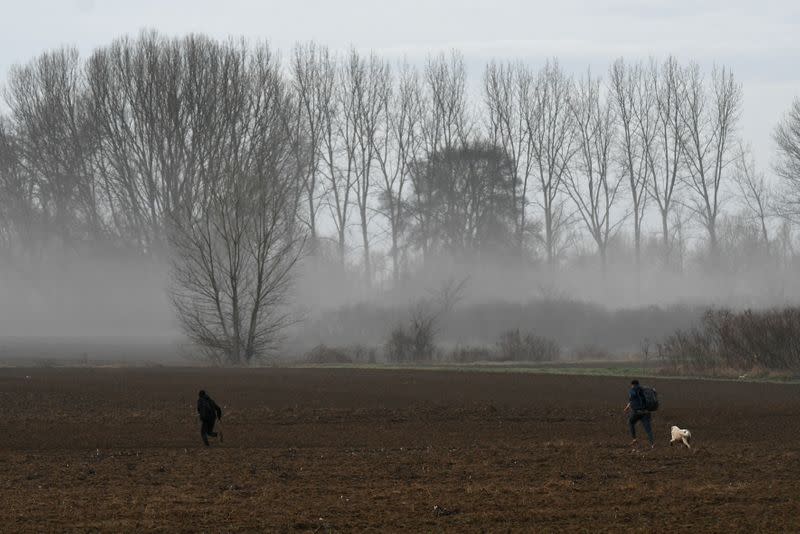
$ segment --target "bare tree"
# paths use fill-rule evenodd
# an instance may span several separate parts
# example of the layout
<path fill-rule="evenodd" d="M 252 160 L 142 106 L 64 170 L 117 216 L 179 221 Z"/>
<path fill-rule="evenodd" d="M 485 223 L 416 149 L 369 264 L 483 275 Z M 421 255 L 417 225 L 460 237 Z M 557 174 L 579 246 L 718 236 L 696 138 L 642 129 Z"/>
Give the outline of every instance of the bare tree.
<path fill-rule="evenodd" d="M 309 229 L 309 251 L 311 255 L 316 255 L 318 247 L 318 215 L 323 195 L 321 173 L 323 137 L 327 127 L 326 120 L 331 117 L 326 111 L 330 108 L 335 76 L 328 48 L 311 43 L 305 46 L 299 45 L 295 47 L 292 65 L 293 82 L 295 97 L 299 112 L 300 129 L 302 137 L 306 144 L 303 153 L 307 160 L 303 166 L 304 172 L 303 187 L 308 217 L 306 224 Z"/>
<path fill-rule="evenodd" d="M 36 184 L 37 203 L 41 206 L 43 222 L 52 235 L 58 235 L 62 243 L 69 244 L 88 235 L 96 239 L 102 234 L 101 212 L 97 205 L 90 167 L 94 140 L 93 127 L 89 117 L 86 94 L 77 49 L 63 48 L 43 54 L 29 64 L 12 68 L 6 98 L 17 133 L 16 141 L 24 163 Z"/>
<path fill-rule="evenodd" d="M 142 249 L 152 253 L 165 252 L 165 226 L 175 210 L 192 205 L 197 195 L 202 195 L 209 186 L 202 176 L 204 161 L 212 157 L 221 133 L 216 127 L 222 120 L 214 103 L 229 89 L 220 85 L 220 80 L 232 71 L 242 68 L 243 45 L 229 46 L 223 51 L 219 45 L 201 36 L 190 36 L 182 40 L 168 40 L 153 32 L 143 32 L 136 41 L 125 38 L 115 41 L 110 47 L 97 50 L 88 63 L 88 82 L 92 96 L 93 111 L 99 132 L 99 155 L 96 166 L 116 222 L 135 236 Z"/>
<path fill-rule="evenodd" d="M 277 61 L 265 46 L 247 53 L 243 70 L 230 69 L 224 79 L 226 90 L 218 104 L 227 119 L 222 128 L 217 155 L 208 170 L 214 186 L 193 206 L 183 208 L 174 214 L 170 236 L 174 251 L 172 296 L 181 325 L 190 339 L 206 350 L 207 356 L 216 362 L 234 365 L 247 364 L 275 349 L 281 330 L 291 321 L 283 306 L 291 281 L 292 270 L 301 252 L 303 237 L 296 224 L 302 191 L 302 180 L 291 115 L 295 107 L 279 74 Z"/>
<path fill-rule="evenodd" d="M 471 134 L 471 124 L 466 91 L 466 70 L 463 57 L 459 52 L 453 50 L 448 57 L 442 54 L 434 58 L 429 58 L 425 69 L 426 95 L 425 120 L 421 123 L 426 155 L 451 149 L 465 143 Z"/>
<path fill-rule="evenodd" d="M 142 250 L 152 249 L 155 238 L 152 231 L 157 225 L 151 218 L 148 222 L 145 199 L 140 187 L 142 175 L 138 170 L 136 164 L 143 153 L 132 149 L 137 139 L 134 133 L 133 114 L 132 107 L 133 101 L 127 80 L 118 69 L 124 65 L 123 42 L 119 41 L 110 47 L 100 48 L 90 57 L 86 68 L 88 85 L 92 101 L 92 111 L 98 131 L 98 152 L 95 162 L 95 168 L 118 238 L 128 240 L 129 245 Z"/>
<path fill-rule="evenodd" d="M 607 266 L 607 248 L 610 239 L 624 220 L 624 216 L 612 221 L 613 215 L 612 210 L 624 178 L 623 174 L 614 174 L 611 168 L 613 144 L 616 138 L 617 120 L 612 102 L 608 99 L 602 100 L 600 94 L 600 79 L 594 79 L 589 72 L 577 85 L 574 96 L 570 102 L 570 109 L 574 118 L 575 138 L 578 149 L 572 165 L 568 169 L 564 183 L 566 191 L 575 204 L 579 214 L 597 247 L 604 274 Z"/>
<path fill-rule="evenodd" d="M 373 54 L 366 61 L 353 50 L 348 65 L 348 81 L 347 86 L 353 98 L 353 127 L 355 140 L 354 155 L 356 200 L 360 221 L 364 261 L 365 282 L 368 287 L 371 283 L 372 274 L 369 225 L 372 213 L 371 196 L 373 171 L 377 158 L 377 153 L 381 151 L 381 144 L 385 142 L 385 137 L 381 136 L 379 130 L 381 112 L 386 106 L 390 90 L 389 80 L 390 74 L 388 65 Z"/>
<path fill-rule="evenodd" d="M 564 74 L 557 61 L 549 62 L 539 71 L 533 93 L 533 104 L 528 109 L 525 118 L 525 126 L 529 133 L 531 139 L 535 173 L 539 183 L 539 199 L 537 203 L 542 211 L 544 222 L 544 242 L 548 266 L 555 267 L 559 247 L 558 242 L 567 219 L 563 201 L 560 197 L 563 182 L 572 158 L 576 151 L 574 135 L 574 117 L 569 108 L 569 103 L 573 89 L 573 81 Z"/>
<path fill-rule="evenodd" d="M 762 240 L 765 246 L 769 247 L 770 239 L 768 228 L 768 221 L 771 215 L 772 191 L 766 180 L 764 173 L 757 171 L 754 159 L 750 155 L 750 150 L 740 144 L 734 172 L 734 179 L 739 193 L 739 197 L 750 217 L 758 223 Z"/>
<path fill-rule="evenodd" d="M 380 188 L 381 200 L 379 209 L 389 223 L 393 278 L 395 283 L 399 282 L 400 272 L 400 238 L 406 226 L 405 189 L 410 169 L 418 158 L 420 143 L 419 129 L 421 118 L 421 87 L 417 72 L 405 64 L 400 69 L 397 91 L 389 93 L 383 104 L 379 119 L 381 123 L 380 130 L 382 138 L 375 148 L 376 158 L 382 178 Z"/>
<path fill-rule="evenodd" d="M 781 179 L 782 191 L 781 199 L 778 207 L 779 213 L 788 220 L 795 221 L 800 221 L 800 99 L 796 98 L 791 107 L 786 113 L 781 121 L 774 130 L 773 137 L 777 150 L 777 155 L 773 166 L 777 176 Z"/>
<path fill-rule="evenodd" d="M 528 185 L 533 173 L 534 158 L 531 131 L 527 128 L 525 119 L 528 115 L 531 104 L 534 81 L 530 71 L 521 64 L 500 64 L 493 62 L 487 66 L 484 75 L 484 99 L 488 114 L 489 141 L 502 149 L 507 160 L 511 162 L 514 176 L 521 188 L 514 190 L 515 227 L 514 231 L 518 253 L 522 253 L 527 225 Z"/>
<path fill-rule="evenodd" d="M 40 215 L 36 199 L 37 183 L 24 164 L 22 150 L 9 122 L 0 116 L 0 248 L 5 252 L 4 256 L 8 259 L 18 259 L 22 252 L 32 252 Z"/>
<path fill-rule="evenodd" d="M 332 87 L 333 93 L 332 98 L 323 100 L 324 128 L 322 146 L 325 172 L 323 174 L 326 184 L 325 201 L 336 229 L 336 238 L 340 263 L 344 265 L 346 258 L 346 240 L 352 205 L 352 196 L 357 180 L 356 158 L 357 142 L 357 132 L 355 124 L 357 113 L 357 102 L 355 98 L 347 64 L 339 65 L 333 58 L 329 58 L 326 69 L 331 69 L 335 74 L 335 82 Z"/>
<path fill-rule="evenodd" d="M 687 185 L 693 194 L 687 205 L 700 219 L 708 235 L 711 258 L 714 262 L 718 254 L 717 223 L 727 168 L 734 159 L 733 155 L 735 128 L 739 115 L 742 95 L 740 85 L 736 83 L 732 73 L 724 68 L 713 70 L 711 94 L 707 93 L 702 75 L 697 65 L 692 65 L 686 72 L 686 82 L 682 93 L 681 118 L 685 125 L 687 135 L 682 140 L 682 148 L 688 172 Z"/>
<path fill-rule="evenodd" d="M 654 145 L 646 152 L 650 171 L 649 194 L 656 204 L 660 215 L 664 266 L 668 266 L 671 260 L 672 238 L 669 225 L 669 219 L 673 209 L 680 183 L 680 178 L 683 167 L 682 147 L 687 133 L 680 111 L 684 80 L 682 69 L 674 57 L 669 57 L 659 69 L 653 62 L 648 70 L 648 78 L 656 96 L 657 120 L 657 131 Z"/>
<path fill-rule="evenodd" d="M 650 173 L 652 169 L 648 157 L 653 153 L 657 126 L 656 93 L 654 84 L 641 64 L 627 66 L 621 57 L 612 66 L 610 72 L 610 88 L 619 122 L 621 133 L 617 148 L 619 160 L 625 173 L 631 202 L 630 213 L 633 219 L 634 235 L 635 261 L 638 269 L 641 263 L 641 249 L 643 221 L 648 200 L 647 189 L 651 179 Z"/>

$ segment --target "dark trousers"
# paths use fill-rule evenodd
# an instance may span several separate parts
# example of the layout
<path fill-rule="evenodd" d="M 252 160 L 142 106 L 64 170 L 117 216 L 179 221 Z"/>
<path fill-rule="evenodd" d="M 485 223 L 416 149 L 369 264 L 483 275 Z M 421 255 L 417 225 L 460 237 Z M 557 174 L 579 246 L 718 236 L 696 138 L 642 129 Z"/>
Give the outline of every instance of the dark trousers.
<path fill-rule="evenodd" d="M 648 412 L 641 412 L 633 411 L 629 417 L 629 426 L 631 435 L 635 440 L 636 436 L 636 431 L 635 426 L 637 421 L 641 421 L 645 431 L 651 444 L 654 442 L 651 424 L 651 414 Z"/>
<path fill-rule="evenodd" d="M 218 435 L 213 430 L 215 423 L 215 419 L 211 419 L 209 420 L 203 419 L 201 429 L 201 437 L 205 445 L 209 446 L 208 436 L 215 437 Z"/>

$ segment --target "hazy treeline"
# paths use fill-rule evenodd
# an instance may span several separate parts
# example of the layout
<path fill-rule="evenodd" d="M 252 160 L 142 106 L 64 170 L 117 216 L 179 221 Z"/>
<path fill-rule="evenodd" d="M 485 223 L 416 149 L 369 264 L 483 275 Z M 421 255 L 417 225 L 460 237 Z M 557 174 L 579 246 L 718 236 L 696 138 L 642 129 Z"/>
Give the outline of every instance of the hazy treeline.
<path fill-rule="evenodd" d="M 0 128 L 3 245 L 16 252 L 29 252 L 44 242 L 124 248 L 157 255 L 166 241 L 165 222 L 173 211 L 195 204 L 225 169 L 218 142 L 223 131 L 242 119 L 225 106 L 234 93 L 264 82 L 264 68 L 273 69 L 287 92 L 283 105 L 294 108 L 286 118 L 302 137 L 300 185 L 304 196 L 297 216 L 309 231 L 309 251 L 359 263 L 366 281 L 385 273 L 398 278 L 428 256 L 444 253 L 460 255 L 506 253 L 554 264 L 592 244 L 602 262 L 614 246 L 631 245 L 637 263 L 652 232 L 645 231 L 649 215 L 656 223 L 663 263 L 679 266 L 687 255 L 688 224 L 702 230 L 699 248 L 711 258 L 738 244 L 786 253 L 792 232 L 770 221 L 776 214 L 795 215 L 799 105 L 776 128 L 777 154 L 774 167 L 788 189 L 777 196 L 749 158 L 736 128 L 743 94 L 732 73 L 722 67 L 706 74 L 695 64 L 675 60 L 628 63 L 619 58 L 605 74 L 568 75 L 554 59 L 537 69 L 521 63 L 491 62 L 485 69 L 479 94 L 469 90 L 464 62 L 458 52 L 430 58 L 423 69 L 391 64 L 375 54 L 334 54 L 318 44 L 299 45 L 282 61 L 265 45 L 213 41 L 198 35 L 176 40 L 145 32 L 135 39 L 122 38 L 82 59 L 71 47 L 52 51 L 11 70 L 3 92 L 8 110 Z M 723 235 L 734 225 L 739 243 Z M 252 106 L 238 113 L 258 113 Z"/>
<path fill-rule="evenodd" d="M 696 64 L 672 58 L 631 63 L 618 58 L 606 73 L 569 74 L 554 59 L 540 66 L 494 61 L 485 67 L 479 88 L 472 87 L 460 53 L 430 57 L 421 68 L 353 50 L 340 55 L 316 44 L 300 44 L 283 57 L 264 44 L 213 40 L 198 34 L 175 40 L 147 31 L 135 38 L 124 37 L 83 57 L 70 47 L 48 52 L 11 70 L 3 91 L 6 110 L 0 118 L 0 245 L 5 265 L 35 265 L 65 251 L 87 257 L 106 254 L 172 263 L 171 296 L 184 330 L 196 341 L 245 361 L 275 346 L 276 333 L 291 321 L 284 298 L 302 250 L 330 287 L 334 272 L 349 272 L 360 287 L 388 290 L 444 258 L 466 266 L 500 258 L 524 271 L 575 272 L 590 285 L 606 284 L 608 272 L 617 269 L 653 285 L 664 272 L 674 276 L 692 268 L 715 273 L 791 273 L 800 188 L 800 100 L 775 128 L 774 183 L 753 162 L 737 127 L 743 103 L 741 86 L 726 67 L 705 72 Z"/>

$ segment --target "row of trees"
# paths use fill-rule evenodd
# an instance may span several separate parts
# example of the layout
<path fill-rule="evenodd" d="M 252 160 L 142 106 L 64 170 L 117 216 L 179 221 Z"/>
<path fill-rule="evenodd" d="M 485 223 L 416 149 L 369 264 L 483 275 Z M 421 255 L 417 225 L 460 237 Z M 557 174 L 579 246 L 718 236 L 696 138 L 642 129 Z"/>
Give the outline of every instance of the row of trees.
<path fill-rule="evenodd" d="M 712 264 L 720 255 L 720 221 L 725 201 L 749 223 L 756 224 L 765 243 L 771 239 L 769 219 L 786 206 L 772 203 L 763 173 L 758 173 L 736 130 L 742 103 L 742 91 L 730 70 L 715 68 L 707 77 L 697 64 L 681 65 L 675 58 L 630 64 L 621 59 L 613 64 L 605 81 L 589 72 L 578 78 L 567 75 L 555 60 L 536 71 L 523 64 L 491 62 L 484 71 L 481 102 L 470 102 L 464 61 L 458 53 L 431 58 L 421 72 L 402 64 L 395 73 L 379 56 L 364 57 L 354 52 L 343 58 L 333 58 L 328 50 L 311 45 L 294 49 L 291 75 L 303 106 L 302 126 L 312 140 L 305 186 L 313 248 L 319 245 L 320 212 L 327 210 L 335 226 L 338 257 L 343 262 L 349 248 L 346 230 L 352 217 L 357 220 L 366 281 L 371 280 L 371 241 L 386 230 L 395 281 L 409 255 L 423 259 L 441 252 L 456 254 L 506 253 L 543 259 L 551 267 L 560 261 L 578 228 L 593 244 L 604 267 L 609 246 L 626 226 L 631 229 L 636 266 L 640 265 L 647 218 L 654 211 L 659 223 L 663 265 L 673 265 L 672 250 L 684 247 L 684 219 L 696 222 L 706 235 L 703 243 Z M 790 170 L 792 134 L 781 134 L 789 127 L 781 124 L 775 137 L 789 136 L 789 143 L 779 143 L 781 168 Z"/>
<path fill-rule="evenodd" d="M 403 64 L 396 68 L 375 54 L 337 56 L 317 44 L 298 45 L 282 65 L 266 46 L 253 49 L 242 43 L 220 44 L 197 35 L 176 41 L 146 32 L 137 39 L 123 38 L 81 60 L 73 48 L 49 52 L 11 71 L 4 94 L 9 112 L 0 123 L 4 243 L 30 247 L 43 240 L 106 242 L 154 255 L 165 248 L 167 218 L 181 206 L 192 206 L 209 186 L 208 160 L 222 156 L 212 148 L 231 121 L 241 120 L 227 111 L 223 100 L 242 88 L 261 60 L 270 63 L 286 88 L 297 143 L 303 201 L 298 215 L 309 233 L 310 252 L 331 252 L 341 262 L 360 256 L 367 282 L 371 279 L 374 249 L 386 249 L 396 278 L 410 259 L 440 253 L 477 253 L 488 250 L 540 257 L 552 266 L 561 258 L 578 224 L 604 264 L 609 244 L 623 228 L 629 229 L 638 264 L 648 216 L 657 216 L 664 260 L 667 264 L 676 239 L 678 213 L 689 213 L 704 232 L 711 258 L 719 252 L 718 226 L 725 200 L 752 216 L 768 241 L 771 214 L 795 215 L 799 105 L 795 105 L 775 133 L 779 154 L 775 169 L 794 194 L 773 205 L 763 175 L 757 172 L 735 130 L 742 104 L 741 89 L 730 71 L 716 68 L 707 77 L 696 64 L 681 65 L 675 58 L 631 64 L 617 59 L 604 80 L 589 72 L 575 79 L 552 60 L 536 71 L 524 64 L 491 62 L 484 71 L 480 101 L 471 101 L 464 61 L 458 53 L 430 58 L 422 71 Z"/>
<path fill-rule="evenodd" d="M 216 41 L 196 35 L 174 40 L 147 31 L 136 38 L 122 38 L 82 59 L 72 47 L 51 51 L 11 70 L 3 92 L 7 111 L 0 117 L 0 241 L 5 259 L 37 261 L 50 250 L 112 250 L 173 260 L 173 297 L 184 327 L 194 339 L 234 362 L 246 361 L 269 349 L 288 316 L 278 311 L 303 244 L 309 254 L 345 265 L 355 260 L 367 286 L 376 279 L 376 249 L 389 255 L 393 280 L 440 253 L 460 257 L 490 254 L 539 260 L 553 269 L 579 234 L 588 238 L 605 268 L 611 243 L 628 227 L 639 266 L 649 213 L 658 215 L 663 264 L 672 265 L 674 249 L 683 247 L 683 216 L 688 210 L 705 233 L 704 245 L 713 261 L 720 250 L 719 222 L 726 200 L 744 213 L 768 245 L 775 213 L 796 221 L 800 181 L 800 102 L 776 129 L 776 170 L 786 187 L 778 204 L 747 155 L 735 131 L 743 97 L 731 72 L 716 68 L 707 77 L 696 64 L 682 65 L 675 58 L 632 64 L 617 60 L 604 80 L 590 73 L 573 77 L 552 60 L 536 71 L 525 64 L 492 62 L 484 70 L 479 98 L 470 91 L 464 60 L 457 52 L 430 58 L 422 70 L 353 51 L 341 56 L 315 44 L 298 45 L 284 61 L 266 45 Z"/>

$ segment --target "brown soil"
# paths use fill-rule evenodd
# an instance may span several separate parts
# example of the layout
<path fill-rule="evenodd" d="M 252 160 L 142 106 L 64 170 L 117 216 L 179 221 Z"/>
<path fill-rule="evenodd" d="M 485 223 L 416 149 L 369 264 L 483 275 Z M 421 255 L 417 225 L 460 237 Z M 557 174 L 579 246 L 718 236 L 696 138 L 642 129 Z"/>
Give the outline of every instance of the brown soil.
<path fill-rule="evenodd" d="M 459 372 L 310 369 L 227 370 L 158 368 L 154 369 L 0 369 L 0 403 L 3 413 L 0 441 L 0 530 L 11 532 L 76 531 L 135 532 L 309 531 L 314 532 L 392 531 L 610 531 L 677 532 L 792 531 L 800 527 L 800 386 L 684 380 L 647 380 L 659 390 L 662 406 L 655 420 L 656 450 L 631 452 L 622 411 L 628 382 L 619 378 Z M 195 408 L 196 391 L 204 387 L 223 407 L 224 442 L 201 447 Z M 695 436 L 694 450 L 668 446 L 670 425 L 689 427 Z"/>

